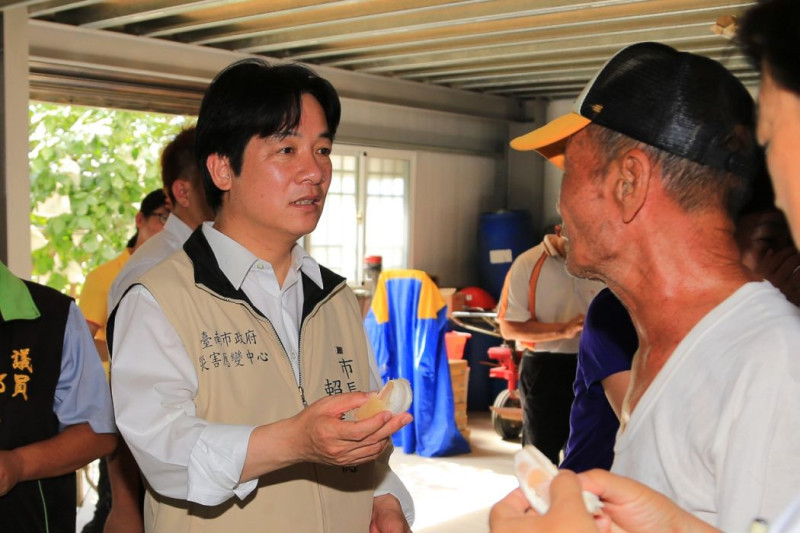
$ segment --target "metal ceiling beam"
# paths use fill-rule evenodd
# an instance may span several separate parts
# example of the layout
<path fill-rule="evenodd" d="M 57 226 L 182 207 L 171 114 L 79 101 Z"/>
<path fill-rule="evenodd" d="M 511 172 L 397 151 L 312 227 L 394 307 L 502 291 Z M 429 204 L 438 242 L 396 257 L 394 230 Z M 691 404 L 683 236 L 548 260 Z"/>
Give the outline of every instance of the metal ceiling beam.
<path fill-rule="evenodd" d="M 581 48 L 590 52 L 595 46 L 609 43 L 632 42 L 648 40 L 709 39 L 727 43 L 723 38 L 712 34 L 697 31 L 706 24 L 694 24 L 677 27 L 654 28 L 644 27 L 636 27 L 613 32 L 567 34 L 509 44 L 504 42 L 488 46 L 471 47 L 466 46 L 455 49 L 417 52 L 404 54 L 366 54 L 352 58 L 325 62 L 335 67 L 351 67 L 355 65 L 374 65 L 378 66 L 412 64 L 421 60 L 427 64 L 433 64 L 440 58 L 447 60 L 459 59 L 478 60 L 500 58 L 508 56 L 516 56 L 522 53 L 549 51 L 575 50 Z"/>
<path fill-rule="evenodd" d="M 87 88 L 91 88 L 94 74 L 98 81 L 118 82 L 127 76 L 159 83 L 174 83 L 179 88 L 188 83 L 207 84 L 222 68 L 246 55 L 208 47 L 194 46 L 157 39 L 135 37 L 115 32 L 92 30 L 59 24 L 30 20 L 29 25 L 31 63 L 44 71 L 47 65 L 55 71 L 71 66 L 75 79 L 83 78 Z M 500 120 L 516 120 L 520 112 L 518 102 L 508 99 L 457 90 L 441 86 L 434 86 L 314 65 L 315 70 L 332 82 L 342 97 L 369 102 L 384 103 Z M 81 77 L 80 69 L 87 69 L 88 75 Z"/>
<path fill-rule="evenodd" d="M 696 0 L 658 0 L 636 5 L 616 5 L 587 9 L 581 12 L 555 12 L 533 16 L 518 16 L 510 19 L 464 23 L 456 19 L 438 27 L 422 29 L 405 25 L 402 32 L 372 31 L 357 35 L 352 27 L 344 34 L 326 38 L 315 32 L 304 39 L 303 33 L 293 32 L 271 44 L 248 47 L 249 51 L 257 53 L 284 51 L 301 60 L 310 60 L 380 51 L 401 53 L 405 50 L 434 50 L 463 46 L 482 46 L 488 43 L 505 42 L 509 43 L 546 38 L 553 33 L 601 33 L 633 27 L 681 26 L 686 24 L 703 23 L 709 28 L 717 17 L 737 12 L 742 9 L 743 1 L 711 0 L 699 6 Z"/>
<path fill-rule="evenodd" d="M 391 2 L 395 9 L 387 12 L 371 13 L 363 8 L 346 17 L 317 21 L 311 21 L 303 19 L 281 21 L 281 25 L 274 25 L 270 28 L 247 25 L 236 27 L 225 33 L 214 32 L 191 34 L 188 41 L 197 44 L 211 44 L 259 53 L 270 45 L 300 41 L 312 41 L 323 42 L 330 39 L 340 39 L 345 36 L 380 35 L 462 25 L 468 23 L 483 23 L 544 15 L 551 13 L 579 11 L 597 6 L 631 4 L 653 0 L 603 0 L 591 2 L 577 2 L 573 0 L 539 0 L 533 3 L 528 0 L 510 0 L 450 2 L 440 6 L 416 7 L 405 0 L 399 9 L 397 1 Z M 363 7 L 369 7 L 373 2 L 366 2 Z"/>
<path fill-rule="evenodd" d="M 457 88 L 486 94 L 496 85 L 522 85 L 525 79 L 534 89 L 544 78 L 559 77 L 568 69 L 579 69 L 570 75 L 582 77 L 624 45 L 644 40 L 658 40 L 687 51 L 711 50 L 720 57 L 733 48 L 728 41 L 711 33 L 710 26 L 719 16 L 739 14 L 756 0 L 460 0 L 127 0 L 31 0 L 23 2 L 0 1 L 0 5 L 24 6 L 29 16 L 92 29 L 103 28 L 131 37 L 144 33 L 174 44 L 190 41 L 218 51 L 229 51 L 240 57 L 255 53 L 267 55 L 270 60 L 300 61 L 333 68 L 361 98 L 367 97 L 341 73 L 351 71 L 400 80 L 410 84 L 401 89 L 416 95 L 428 87 Z M 159 61 L 146 51 L 151 45 L 132 40 L 124 61 L 147 65 Z M 100 49 L 94 51 L 102 63 L 109 60 Z M 394 98 L 379 90 L 381 100 Z"/>
<path fill-rule="evenodd" d="M 485 0 L 461 0 L 457 2 L 450 0 L 405 0 L 400 4 L 394 0 L 371 0 L 367 2 L 356 0 L 276 0 L 266 4 L 262 1 L 246 2 L 234 10 L 214 8 L 187 14 L 182 17 L 170 18 L 133 27 L 131 31 L 147 36 L 178 38 L 183 41 L 198 44 L 205 44 L 204 39 L 225 35 L 227 40 L 239 38 L 242 34 L 249 35 L 255 32 L 266 32 L 303 26 L 307 26 L 361 16 L 435 7 L 445 4 L 459 4 L 480 2 Z"/>
<path fill-rule="evenodd" d="M 234 3 L 242 0 L 173 0 L 169 1 L 157 0 L 139 0 L 135 2 L 116 0 L 110 1 L 106 0 L 101 2 L 90 2 L 53 12 L 50 20 L 61 23 L 97 29 L 113 28 L 168 16 L 181 14 L 209 6 Z M 36 17 L 40 13 L 31 13 Z"/>
<path fill-rule="evenodd" d="M 601 64 L 594 68 L 584 69 L 565 69 L 557 72 L 534 74 L 528 74 L 516 78 L 500 77 L 467 83 L 450 84 L 454 87 L 466 90 L 475 90 L 484 92 L 496 88 L 530 87 L 532 85 L 544 85 L 550 83 L 564 83 L 577 82 L 586 84 L 599 69 Z M 732 71 L 743 71 L 749 69 L 750 65 L 744 57 L 740 57 L 735 61 L 729 62 L 725 67 Z"/>
<path fill-rule="evenodd" d="M 524 59 L 537 60 L 543 55 L 598 53 L 601 49 L 606 51 L 609 56 L 626 45 L 644 41 L 658 41 L 683 49 L 712 42 L 719 42 L 721 46 L 731 46 L 727 41 L 714 34 L 700 35 L 690 27 L 660 31 L 633 31 L 595 36 L 589 35 L 567 39 L 554 39 L 544 42 L 536 41 L 524 44 L 477 49 L 410 57 L 387 57 L 377 60 L 368 58 L 329 62 L 328 65 L 340 68 L 354 68 L 361 71 L 379 74 L 398 74 L 408 70 L 483 63 L 490 64 L 496 61 L 515 59 L 520 60 Z"/>
<path fill-rule="evenodd" d="M 411 75 L 401 76 L 406 79 L 413 78 L 429 82 L 451 85 L 502 77 L 507 79 L 531 76 L 546 76 L 551 73 L 574 70 L 591 69 L 597 70 L 608 58 L 608 54 L 587 55 L 582 53 L 573 57 L 555 56 L 551 58 L 540 58 L 533 65 L 530 61 L 518 62 L 509 62 L 491 67 L 485 67 L 477 66 L 468 68 L 444 70 L 437 72 L 425 71 Z M 743 60 L 745 56 L 736 49 L 724 48 L 712 48 L 703 50 L 703 55 L 721 62 L 729 68 L 728 62 Z"/>

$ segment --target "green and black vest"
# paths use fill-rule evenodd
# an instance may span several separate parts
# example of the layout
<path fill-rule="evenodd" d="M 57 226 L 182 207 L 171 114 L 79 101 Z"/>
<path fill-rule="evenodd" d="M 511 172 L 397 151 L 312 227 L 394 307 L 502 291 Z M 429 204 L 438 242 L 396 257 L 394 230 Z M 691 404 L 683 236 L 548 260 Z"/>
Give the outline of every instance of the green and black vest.
<path fill-rule="evenodd" d="M 40 314 L 37 319 L 4 321 L 0 316 L 0 449 L 9 450 L 53 437 L 59 433 L 59 422 L 53 410 L 54 396 L 61 370 L 64 335 L 71 299 L 55 290 L 26 281 L 25 283 Z M 61 476 L 18 483 L 9 493 L 0 498 L 0 532 L 74 532 L 76 515 L 76 490 L 75 473 Z"/>

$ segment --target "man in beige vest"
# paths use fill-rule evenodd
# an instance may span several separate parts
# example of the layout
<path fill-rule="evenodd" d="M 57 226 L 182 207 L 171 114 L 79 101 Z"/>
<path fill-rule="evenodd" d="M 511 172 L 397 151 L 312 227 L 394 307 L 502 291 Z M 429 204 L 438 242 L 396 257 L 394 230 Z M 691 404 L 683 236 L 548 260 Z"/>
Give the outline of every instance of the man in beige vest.
<path fill-rule="evenodd" d="M 411 415 L 383 412 L 362 421 L 342 420 L 345 414 L 363 404 L 380 382 L 354 295 L 341 277 L 316 263 L 296 242 L 317 226 L 331 178 L 331 147 L 340 116 L 340 101 L 331 84 L 299 65 L 270 66 L 261 60 L 249 59 L 235 63 L 217 75 L 205 95 L 197 122 L 196 153 L 205 174 L 206 197 L 217 213 L 214 223 L 203 223 L 178 251 L 140 278 L 118 305 L 109 339 L 113 354 L 112 383 L 118 425 L 146 479 L 145 526 L 147 531 L 191 532 L 287 531 L 310 532 L 407 532 L 413 519 L 413 503 L 402 484 L 389 468 L 390 436 L 411 420 Z"/>

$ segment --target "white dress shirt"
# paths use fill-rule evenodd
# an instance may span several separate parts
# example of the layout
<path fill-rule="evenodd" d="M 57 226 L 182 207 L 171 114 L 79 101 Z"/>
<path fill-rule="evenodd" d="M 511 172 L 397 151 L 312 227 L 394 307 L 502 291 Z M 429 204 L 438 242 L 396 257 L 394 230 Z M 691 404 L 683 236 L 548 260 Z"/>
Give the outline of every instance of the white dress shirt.
<path fill-rule="evenodd" d="M 257 480 L 239 483 L 253 426 L 211 423 L 196 416 L 194 400 L 198 389 L 197 375 L 179 337 L 150 293 L 142 285 L 136 285 L 121 300 L 117 314 L 113 340 L 112 387 L 118 426 L 152 487 L 163 496 L 216 506 L 236 495 L 242 500 L 256 488 Z M 297 352 L 303 300 L 301 271 L 321 287 L 320 266 L 297 244 L 292 251 L 292 262 L 283 287 L 279 287 L 271 265 L 259 259 L 240 244 L 214 229 L 212 223 L 205 222 L 202 230 L 224 274 L 234 287 L 243 291 L 258 310 L 272 322 L 292 362 L 296 380 L 298 376 Z M 411 496 L 397 476 L 391 470 L 375 490 L 375 496 L 390 493 L 399 499 L 408 522 L 413 524 L 414 510 Z M 381 382 L 374 357 L 368 342 L 371 388 L 377 390 Z"/>

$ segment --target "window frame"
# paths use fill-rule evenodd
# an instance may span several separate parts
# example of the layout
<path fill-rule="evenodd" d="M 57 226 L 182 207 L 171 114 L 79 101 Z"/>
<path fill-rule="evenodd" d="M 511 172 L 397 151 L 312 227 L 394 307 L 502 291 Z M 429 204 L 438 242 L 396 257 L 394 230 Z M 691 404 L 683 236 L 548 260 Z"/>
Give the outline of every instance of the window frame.
<path fill-rule="evenodd" d="M 356 279 L 348 279 L 348 283 L 359 286 L 365 282 L 364 273 L 364 259 L 368 252 L 366 243 L 367 229 L 366 219 L 368 168 L 369 158 L 405 160 L 408 164 L 408 173 L 405 179 L 403 203 L 402 254 L 402 265 L 391 268 L 408 268 L 410 260 L 411 236 L 411 216 L 410 212 L 412 193 L 415 179 L 417 152 L 409 150 L 371 147 L 342 143 L 335 143 L 333 151 L 333 155 L 348 156 L 353 156 L 357 157 L 356 172 L 356 254 L 355 262 L 356 268 Z M 302 238 L 302 245 L 314 257 L 311 233 Z M 324 265 L 330 268 L 332 265 Z"/>

